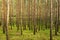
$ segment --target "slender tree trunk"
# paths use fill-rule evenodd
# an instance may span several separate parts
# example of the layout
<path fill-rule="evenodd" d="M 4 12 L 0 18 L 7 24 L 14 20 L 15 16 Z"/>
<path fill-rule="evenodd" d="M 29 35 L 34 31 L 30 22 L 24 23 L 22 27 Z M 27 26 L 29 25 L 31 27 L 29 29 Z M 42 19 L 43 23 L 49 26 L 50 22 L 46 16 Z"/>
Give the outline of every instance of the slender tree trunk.
<path fill-rule="evenodd" d="M 36 33 L 36 14 L 35 16 L 36 8 L 35 10 L 36 6 L 35 7 L 36 3 L 36 0 L 32 0 L 34 1 L 34 8 L 33 13 L 33 17 L 34 29 L 34 36 Z"/>
<path fill-rule="evenodd" d="M 57 35 L 57 31 L 58 23 L 58 0 L 56 0 L 57 5 L 57 9 L 56 12 L 57 10 L 56 15 L 56 22 L 55 31 L 55 35 Z"/>
<path fill-rule="evenodd" d="M 39 18 L 39 29 L 41 29 L 41 0 L 39 0 L 39 3 L 38 12 L 39 16 L 38 14 Z"/>
<path fill-rule="evenodd" d="M 9 5 L 10 6 L 9 9 L 9 14 L 10 12 L 9 17 L 9 21 L 11 28 L 12 31 L 13 23 L 12 19 L 13 17 L 12 18 L 13 10 L 13 5 L 12 0 L 10 0 Z"/>
<path fill-rule="evenodd" d="M 17 32 L 19 29 L 20 21 L 20 17 L 21 13 L 20 15 L 21 11 L 21 4 L 20 0 L 16 0 L 16 22 Z"/>
<path fill-rule="evenodd" d="M 30 0 L 28 2 L 28 23 L 29 31 L 31 29 L 30 26 Z"/>
<path fill-rule="evenodd" d="M 9 40 L 8 30 L 9 22 L 9 0 L 7 0 L 7 8 L 6 19 L 6 40 Z"/>
<path fill-rule="evenodd" d="M 3 11 L 2 9 L 3 12 L 4 24 L 3 26 L 5 31 L 4 31 L 6 34 L 6 40 L 9 40 L 8 35 L 8 30 L 9 18 L 9 0 L 2 0 L 2 5 Z"/>
<path fill-rule="evenodd" d="M 31 15 L 31 30 L 33 30 L 33 26 L 32 28 L 33 24 L 33 14 L 32 16 L 33 12 L 32 14 L 33 9 L 32 11 L 32 7 L 33 3 L 32 5 L 33 1 L 31 0 L 31 13 L 30 11 Z"/>
<path fill-rule="evenodd" d="M 5 26 L 4 28 L 5 24 L 4 26 L 5 22 L 4 24 L 5 16 L 5 8 L 6 4 L 5 6 L 5 0 L 2 0 L 2 21 L 3 19 L 2 23 L 3 29 L 3 33 L 5 33 Z"/>
<path fill-rule="evenodd" d="M 52 38 L 52 33 L 53 21 L 53 12 L 52 8 L 53 8 L 52 4 L 52 0 L 49 2 L 51 3 L 50 14 L 50 40 L 54 40 Z"/>
<path fill-rule="evenodd" d="M 47 1 L 48 0 L 46 0 L 45 7 L 46 11 L 45 12 L 45 26 L 47 30 L 47 16 L 48 12 L 47 11 L 48 7 L 46 6 L 48 6 Z"/>
<path fill-rule="evenodd" d="M 21 36 L 23 33 L 22 29 L 23 23 L 22 25 L 23 21 L 23 16 L 24 10 L 23 12 L 24 6 L 23 8 L 24 4 L 23 5 L 24 1 L 25 0 L 21 0 L 21 29 L 20 27 L 21 31 Z"/>
<path fill-rule="evenodd" d="M 57 0 L 57 33 L 59 30 L 59 0 Z"/>

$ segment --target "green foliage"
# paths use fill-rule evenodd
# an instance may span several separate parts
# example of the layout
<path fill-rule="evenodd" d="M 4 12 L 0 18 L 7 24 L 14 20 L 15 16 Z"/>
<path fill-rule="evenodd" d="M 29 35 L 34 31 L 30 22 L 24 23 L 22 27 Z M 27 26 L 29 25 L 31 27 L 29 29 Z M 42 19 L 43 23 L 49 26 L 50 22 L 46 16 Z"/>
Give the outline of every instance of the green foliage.
<path fill-rule="evenodd" d="M 14 27 L 12 31 L 9 26 L 9 39 L 12 40 L 49 40 L 49 32 L 50 34 L 49 30 L 50 29 L 48 29 L 44 31 L 45 30 L 40 30 L 40 31 L 35 34 L 37 35 L 33 35 L 33 31 L 25 30 L 23 31 L 23 35 L 20 35 L 20 29 L 17 33 L 16 27 Z M 5 34 L 2 33 L 2 28 L 0 26 L 0 40 L 6 40 L 6 38 Z M 53 40 L 60 40 L 60 36 L 55 36 L 54 34 L 54 30 L 53 33 Z M 58 32 L 58 34 L 59 34 L 59 33 Z"/>

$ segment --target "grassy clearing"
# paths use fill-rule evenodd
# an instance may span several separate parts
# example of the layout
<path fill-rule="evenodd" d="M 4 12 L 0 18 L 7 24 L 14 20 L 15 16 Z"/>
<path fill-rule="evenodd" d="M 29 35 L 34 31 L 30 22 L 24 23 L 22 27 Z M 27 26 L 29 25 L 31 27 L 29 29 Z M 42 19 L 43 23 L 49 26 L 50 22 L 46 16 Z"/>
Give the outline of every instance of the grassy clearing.
<path fill-rule="evenodd" d="M 31 30 L 29 31 L 29 30 L 25 30 L 23 31 L 23 35 L 20 35 L 20 30 L 18 31 L 16 30 L 16 27 L 13 28 L 13 30 L 12 30 L 9 28 L 8 32 L 9 31 L 9 38 L 10 40 L 49 40 L 49 30 L 48 29 L 47 30 L 40 30 L 39 32 L 36 33 L 36 35 L 33 35 L 33 31 L 32 31 Z M 2 33 L 2 28 L 0 27 L 0 40 L 6 40 L 6 37 L 5 34 Z M 54 33 L 53 33 L 53 40 L 60 40 L 60 35 L 56 36 L 54 35 Z M 53 31 L 54 32 L 54 31 Z M 59 33 L 58 33 L 59 34 Z"/>

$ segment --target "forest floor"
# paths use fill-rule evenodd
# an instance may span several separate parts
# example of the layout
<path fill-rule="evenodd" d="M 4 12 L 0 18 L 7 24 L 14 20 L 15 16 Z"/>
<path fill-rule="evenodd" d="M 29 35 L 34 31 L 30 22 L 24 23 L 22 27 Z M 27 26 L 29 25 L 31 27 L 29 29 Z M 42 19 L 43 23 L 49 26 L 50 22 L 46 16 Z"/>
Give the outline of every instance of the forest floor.
<path fill-rule="evenodd" d="M 40 30 L 40 31 L 35 34 L 37 35 L 33 35 L 33 31 L 31 30 L 23 30 L 23 35 L 20 35 L 20 31 L 17 31 L 15 26 L 11 31 L 10 27 L 8 31 L 9 37 L 9 39 L 12 40 L 49 40 L 50 36 L 49 38 L 50 34 L 49 29 L 45 30 Z M 4 33 L 3 35 L 2 29 L 0 26 L 0 40 L 6 40 L 6 37 Z M 58 33 L 58 37 L 57 35 L 56 37 L 53 30 L 53 40 L 60 40 L 60 33 Z"/>

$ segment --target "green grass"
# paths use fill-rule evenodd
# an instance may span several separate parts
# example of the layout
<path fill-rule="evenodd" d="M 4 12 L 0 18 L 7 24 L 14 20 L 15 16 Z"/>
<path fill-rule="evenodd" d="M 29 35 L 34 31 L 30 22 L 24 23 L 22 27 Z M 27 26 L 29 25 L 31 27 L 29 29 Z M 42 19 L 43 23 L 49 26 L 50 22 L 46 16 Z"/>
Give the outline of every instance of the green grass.
<path fill-rule="evenodd" d="M 23 35 L 20 34 L 20 30 L 18 31 L 17 32 L 16 27 L 13 27 L 12 31 L 9 27 L 8 33 L 9 31 L 9 39 L 12 40 L 49 40 L 50 36 L 49 38 L 49 29 L 45 30 L 40 30 L 40 31 L 35 34 L 37 35 L 33 35 L 33 31 L 32 30 L 28 31 L 30 30 L 23 30 Z M 6 38 L 5 34 L 2 33 L 2 28 L 0 26 L 0 40 L 6 40 Z M 54 30 L 53 33 L 53 40 L 60 40 L 60 35 L 56 36 L 54 34 Z M 59 33 L 58 32 L 58 34 L 59 34 Z"/>

